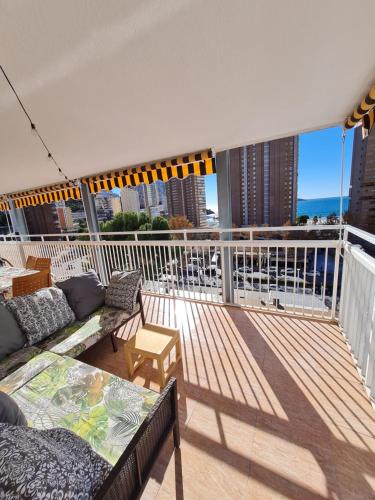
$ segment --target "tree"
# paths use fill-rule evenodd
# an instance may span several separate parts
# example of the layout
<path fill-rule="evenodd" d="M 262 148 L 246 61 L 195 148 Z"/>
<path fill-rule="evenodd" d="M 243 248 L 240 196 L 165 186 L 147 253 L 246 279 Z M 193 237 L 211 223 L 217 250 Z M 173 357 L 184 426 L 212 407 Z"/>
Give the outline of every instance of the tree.
<path fill-rule="evenodd" d="M 327 216 L 327 224 L 329 225 L 333 225 L 338 223 L 338 218 L 335 212 L 333 212 Z"/>
<path fill-rule="evenodd" d="M 313 223 L 316 225 L 318 222 L 318 216 L 315 215 L 313 218 Z"/>
<path fill-rule="evenodd" d="M 139 231 L 152 231 L 152 224 L 149 222 L 145 222 L 147 223 L 143 224 L 139 227 Z M 141 234 L 137 236 L 139 240 L 149 240 L 153 239 L 153 235 L 151 234 L 149 235 Z"/>
<path fill-rule="evenodd" d="M 80 200 L 75 200 L 71 199 L 66 202 L 66 206 L 67 206 L 73 211 L 71 212 L 84 211 L 83 202 Z"/>
<path fill-rule="evenodd" d="M 167 231 L 170 229 L 168 221 L 166 218 L 159 216 L 152 218 L 152 231 Z M 161 240 L 166 240 L 170 239 L 170 235 L 168 234 L 154 234 L 152 239 Z"/>
<path fill-rule="evenodd" d="M 138 230 L 139 224 L 138 214 L 134 212 L 121 212 L 116 214 L 112 220 L 100 223 L 100 228 L 102 232 L 116 232 L 127 231 L 132 232 Z M 110 240 L 133 240 L 133 235 L 111 235 L 104 238 Z"/>
<path fill-rule="evenodd" d="M 151 223 L 151 219 L 146 212 L 141 212 L 139 215 L 139 230 L 141 226 L 145 224 Z"/>
<path fill-rule="evenodd" d="M 306 225 L 308 220 L 309 220 L 309 216 L 307 215 L 299 215 L 301 216 L 297 217 L 297 225 Z"/>
<path fill-rule="evenodd" d="M 174 216 L 169 219 L 169 228 L 173 230 L 184 229 L 188 229 L 193 228 L 193 224 L 184 216 Z"/>
<path fill-rule="evenodd" d="M 169 219 L 169 226 L 171 230 L 174 230 L 189 229 L 193 228 L 193 224 L 184 216 L 174 216 Z M 182 240 L 184 239 L 183 234 L 175 234 L 171 237 L 176 240 Z"/>

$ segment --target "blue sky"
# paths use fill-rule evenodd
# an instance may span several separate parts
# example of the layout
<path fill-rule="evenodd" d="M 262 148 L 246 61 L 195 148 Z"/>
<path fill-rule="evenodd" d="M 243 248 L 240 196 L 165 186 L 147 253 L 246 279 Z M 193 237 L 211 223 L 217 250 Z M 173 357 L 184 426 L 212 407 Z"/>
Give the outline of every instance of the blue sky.
<path fill-rule="evenodd" d="M 339 196 L 340 192 L 341 160 L 341 138 L 342 130 L 340 126 L 327 129 L 321 130 L 300 135 L 299 148 L 298 197 L 307 199 Z M 353 132 L 351 129 L 347 134 L 345 146 L 345 165 L 344 188 L 344 195 L 348 195 L 350 177 L 353 137 Z M 216 175 L 211 175 L 206 177 L 206 189 L 207 207 L 217 211 L 217 205 Z"/>

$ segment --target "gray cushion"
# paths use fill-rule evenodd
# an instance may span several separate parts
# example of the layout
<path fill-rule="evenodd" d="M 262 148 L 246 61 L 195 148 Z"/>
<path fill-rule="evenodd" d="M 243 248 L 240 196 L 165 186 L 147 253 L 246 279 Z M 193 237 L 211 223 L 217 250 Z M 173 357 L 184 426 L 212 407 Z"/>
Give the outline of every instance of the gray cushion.
<path fill-rule="evenodd" d="M 92 499 L 111 470 L 111 466 L 102 457 L 95 453 L 89 444 L 68 430 L 60 428 L 45 430 L 39 430 L 27 427 L 13 426 L 0 423 L 0 498 L 81 499 Z"/>
<path fill-rule="evenodd" d="M 22 425 L 27 426 L 27 421 L 23 413 L 16 402 L 9 396 L 5 393 L 0 391 L 0 423 L 5 423 L 13 425 Z"/>
<path fill-rule="evenodd" d="M 129 314 L 133 313 L 136 303 L 137 293 L 141 283 L 142 275 L 141 270 L 136 270 L 128 272 L 116 271 L 112 274 L 112 276 L 106 292 L 105 301 L 105 305 L 122 309 Z"/>
<path fill-rule="evenodd" d="M 75 320 L 74 312 L 72 311 L 62 290 L 54 287 L 40 289 L 30 295 L 16 297 L 6 302 L 7 307 L 14 315 L 19 325 L 25 334 L 29 345 L 33 345 L 69 324 Z"/>
<path fill-rule="evenodd" d="M 105 287 L 100 281 L 97 274 L 94 270 L 89 270 L 88 272 L 75 276 L 63 281 L 56 282 L 56 286 L 63 290 L 70 306 L 74 312 L 78 320 L 84 319 L 104 304 L 105 296 Z"/>
<path fill-rule="evenodd" d="M 22 331 L 12 313 L 5 307 L 4 303 L 0 303 L 0 360 L 5 358 L 8 355 L 13 353 L 20 349 L 27 343 L 27 339 Z"/>

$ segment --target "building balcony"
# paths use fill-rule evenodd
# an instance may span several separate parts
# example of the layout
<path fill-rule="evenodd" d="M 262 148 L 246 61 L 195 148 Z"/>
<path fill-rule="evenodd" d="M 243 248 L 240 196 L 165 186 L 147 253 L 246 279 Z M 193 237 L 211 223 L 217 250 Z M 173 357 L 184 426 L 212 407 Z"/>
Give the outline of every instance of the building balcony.
<path fill-rule="evenodd" d="M 207 236 L 207 231 L 170 231 L 167 239 L 159 239 L 167 233 L 155 233 L 152 240 L 143 240 L 144 233 L 114 235 L 123 239 L 109 240 L 110 234 L 92 235 L 84 241 L 70 235 L 57 242 L 54 236 L 2 238 L 0 255 L 21 266 L 29 254 L 51 257 L 55 278 L 65 278 L 94 266 L 106 283 L 113 269 L 142 266 L 144 274 L 144 299 L 147 321 L 180 328 L 183 356 L 177 372 L 182 443 L 180 450 L 173 453 L 172 443 L 168 444 L 154 467 L 143 498 L 372 498 L 375 485 L 375 415 L 371 404 L 374 386 L 374 259 L 357 244 L 373 246 L 375 237 L 350 227 L 324 227 L 300 234 L 299 228 L 251 228 L 227 231 L 217 230 Z M 122 346 L 140 327 L 137 318 L 120 332 L 120 349 L 114 354 L 108 338 L 81 355 L 81 360 L 128 379 Z M 156 369 L 146 362 L 131 379 L 137 384 L 158 390 Z"/>

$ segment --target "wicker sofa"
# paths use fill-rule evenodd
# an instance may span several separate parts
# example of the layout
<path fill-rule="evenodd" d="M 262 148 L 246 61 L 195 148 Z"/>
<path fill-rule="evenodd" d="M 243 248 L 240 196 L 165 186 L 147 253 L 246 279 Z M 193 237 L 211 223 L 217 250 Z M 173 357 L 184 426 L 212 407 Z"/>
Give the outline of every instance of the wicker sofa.
<path fill-rule="evenodd" d="M 144 488 L 153 465 L 165 441 L 173 433 L 175 448 L 180 442 L 178 420 L 176 379 L 171 379 L 163 391 L 159 394 L 75 359 L 83 351 L 107 335 L 111 336 L 113 349 L 117 350 L 115 336 L 117 330 L 138 313 L 145 322 L 141 293 L 139 289 L 136 309 L 132 314 L 126 316 L 101 308 L 83 322 L 78 322 L 50 337 L 36 346 L 22 349 L 13 355 L 16 361 L 3 360 L 1 373 L 8 372 L 0 381 L 0 390 L 14 399 L 26 417 L 29 427 L 44 430 L 60 427 L 68 429 L 89 443 L 94 451 L 111 463 L 112 469 L 94 499 L 125 500 L 139 498 Z"/>
<path fill-rule="evenodd" d="M 145 321 L 142 298 L 140 289 L 137 295 L 137 302 L 134 312 L 130 315 L 124 311 L 119 309 L 105 306 L 101 307 L 89 316 L 84 321 L 76 321 L 63 329 L 55 333 L 38 343 L 32 346 L 27 346 L 12 353 L 0 361 L 0 381 L 27 363 L 36 356 L 44 352 L 50 352 L 75 358 L 87 349 L 98 342 L 106 336 L 110 336 L 115 353 L 117 351 L 116 340 L 116 335 L 117 331 L 133 318 L 140 313 L 143 325 Z"/>

